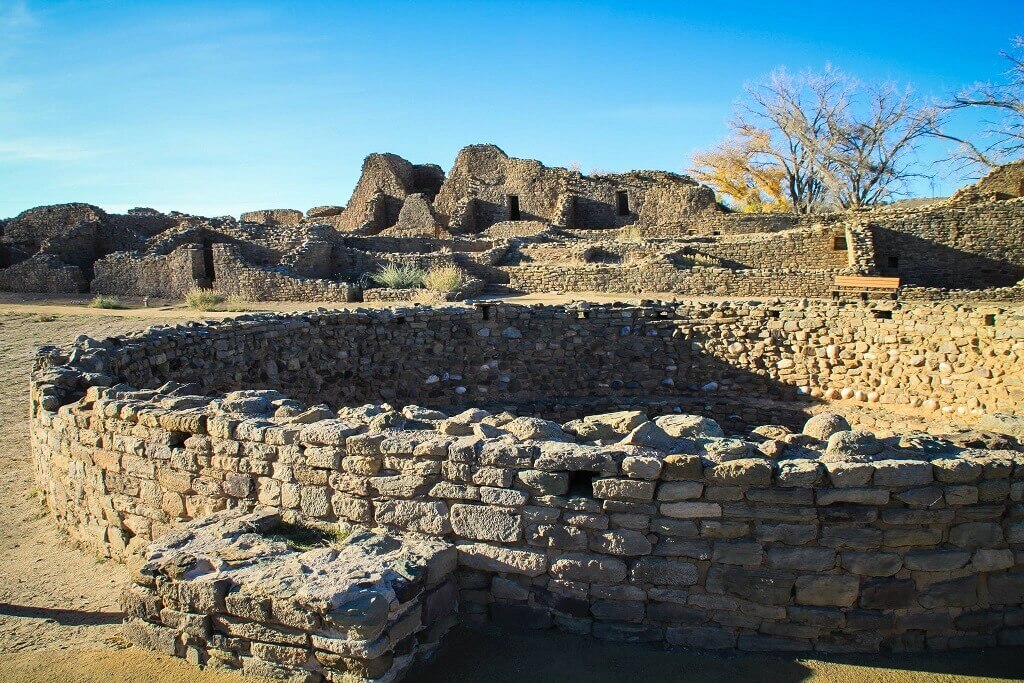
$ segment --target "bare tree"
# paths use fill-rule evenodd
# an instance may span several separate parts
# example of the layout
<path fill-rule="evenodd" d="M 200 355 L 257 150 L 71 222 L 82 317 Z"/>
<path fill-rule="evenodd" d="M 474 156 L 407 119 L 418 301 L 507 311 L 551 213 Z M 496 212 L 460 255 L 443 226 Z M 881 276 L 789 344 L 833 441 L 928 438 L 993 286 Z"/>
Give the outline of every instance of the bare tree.
<path fill-rule="evenodd" d="M 920 174 L 914 171 L 914 152 L 922 139 L 937 129 L 937 114 L 934 109 L 916 104 L 909 90 L 900 90 L 891 83 L 865 86 L 828 66 L 822 74 L 806 73 L 794 78 L 782 71 L 774 73 L 765 83 L 748 89 L 751 102 L 746 107 L 746 115 L 756 117 L 773 134 L 772 159 L 786 169 L 790 198 L 797 213 L 813 213 L 830 206 L 852 208 L 879 203 L 903 191 L 907 180 Z"/>
<path fill-rule="evenodd" d="M 1010 64 L 1004 83 L 979 83 L 962 91 L 942 107 L 945 111 L 978 110 L 991 114 L 993 118 L 985 120 L 981 137 L 985 138 L 985 142 L 968 140 L 967 138 L 936 132 L 936 136 L 959 144 L 953 158 L 961 162 L 960 168 L 977 168 L 988 169 L 1011 161 L 1024 155 L 1024 36 L 1014 39 L 1014 51 L 1000 53 Z"/>
<path fill-rule="evenodd" d="M 784 68 L 773 72 L 765 81 L 746 87 L 748 101 L 741 105 L 739 114 L 732 124 L 738 134 L 745 137 L 766 136 L 766 141 L 761 150 L 751 161 L 756 165 L 781 168 L 783 172 L 783 184 L 790 203 L 795 213 L 816 213 L 826 207 L 826 188 L 816 167 L 815 149 L 823 146 L 827 135 L 826 118 L 821 108 L 812 105 L 805 87 L 806 77 L 792 77 Z"/>

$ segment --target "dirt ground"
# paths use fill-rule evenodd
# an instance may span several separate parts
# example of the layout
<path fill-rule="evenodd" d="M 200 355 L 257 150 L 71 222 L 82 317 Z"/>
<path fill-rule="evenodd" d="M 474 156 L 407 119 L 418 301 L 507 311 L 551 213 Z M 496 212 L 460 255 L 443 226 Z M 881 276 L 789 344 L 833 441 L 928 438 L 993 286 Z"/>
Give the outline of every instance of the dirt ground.
<path fill-rule="evenodd" d="M 0 682 L 76 682 L 155 683 L 176 681 L 207 683 L 244 680 L 234 674 L 197 670 L 180 661 L 130 647 L 119 636 L 117 595 L 127 576 L 122 567 L 75 549 L 56 531 L 46 514 L 35 490 L 27 430 L 27 379 L 35 346 L 43 344 L 63 344 L 82 334 L 103 337 L 141 329 L 151 324 L 165 324 L 227 315 L 192 312 L 178 305 L 120 310 L 87 309 L 85 297 L 50 298 L 20 295 L 0 295 L 0 458 L 6 465 L 0 488 Z M 817 659 L 759 655 L 718 655 L 693 652 L 670 652 L 659 648 L 599 643 L 553 632 L 516 634 L 460 629 L 450 634 L 431 665 L 408 680 L 431 683 L 444 681 L 502 683 L 588 680 L 593 683 L 660 681 L 772 681 L 857 681 L 886 683 L 1024 680 L 1024 655 L 1009 649 L 954 654 Z M 317 305 L 275 304 L 260 309 L 293 310 Z M 569 297 L 531 297 L 522 303 L 554 302 Z M 141 306 L 141 301 L 127 300 L 128 305 Z"/>

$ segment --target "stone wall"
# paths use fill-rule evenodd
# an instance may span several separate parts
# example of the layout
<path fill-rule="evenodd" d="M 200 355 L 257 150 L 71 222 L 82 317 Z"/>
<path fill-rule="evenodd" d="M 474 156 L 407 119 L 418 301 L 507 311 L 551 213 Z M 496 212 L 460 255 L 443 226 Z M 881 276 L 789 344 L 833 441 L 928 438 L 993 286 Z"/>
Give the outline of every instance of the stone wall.
<path fill-rule="evenodd" d="M 436 536 L 457 549 L 460 613 L 465 618 L 533 628 L 557 627 L 602 639 L 743 650 L 898 651 L 1022 644 L 1020 612 L 1024 599 L 1024 524 L 1016 510 L 1024 499 L 1024 453 L 964 449 L 912 441 L 877 442 L 869 433 L 846 431 L 830 417 L 796 436 L 777 426 L 764 429 L 761 443 L 726 437 L 712 420 L 680 414 L 649 421 L 640 413 L 615 414 L 560 426 L 544 420 L 467 411 L 451 418 L 413 406 L 401 414 L 381 406 L 333 418 L 322 408 L 305 409 L 274 392 L 242 392 L 216 400 L 188 395 L 188 388 L 172 383 L 161 392 L 92 388 L 80 401 L 50 410 L 34 392 L 32 444 L 40 485 L 59 524 L 83 545 L 122 560 L 186 521 L 226 508 L 270 507 L 303 522 L 335 522 Z M 194 613 L 188 596 L 169 608 Z M 809 455 L 774 460 L 766 455 L 801 451 Z"/>
<path fill-rule="evenodd" d="M 1024 200 L 1015 200 L 961 206 L 953 203 L 935 204 L 912 210 L 885 210 L 861 213 L 860 217 L 873 233 L 878 268 L 885 274 L 899 275 L 904 283 L 918 286 L 975 289 L 1009 286 L 1024 278 Z"/>
<path fill-rule="evenodd" d="M 305 301 L 346 302 L 354 300 L 358 288 L 352 283 L 302 277 L 274 268 L 253 266 L 244 261 L 235 246 L 224 244 L 213 245 L 214 287 L 223 293 L 250 301 Z"/>
<path fill-rule="evenodd" d="M 270 225 L 275 225 L 288 226 L 297 224 L 305 217 L 302 211 L 291 209 L 270 209 L 245 212 L 240 215 L 239 221 L 243 223 L 256 223 Z"/>
<path fill-rule="evenodd" d="M 194 287 L 209 286 L 210 282 L 206 275 L 202 248 L 196 245 L 182 245 L 167 255 L 137 254 L 118 252 L 107 256 L 95 262 L 95 276 L 90 285 L 90 290 L 100 294 L 120 294 L 131 293 L 138 296 L 150 296 L 178 300 Z"/>
<path fill-rule="evenodd" d="M 827 297 L 832 290 L 836 271 L 789 270 L 785 269 L 737 270 L 709 267 L 680 267 L 667 260 L 621 265 L 533 265 L 501 267 L 508 277 L 508 289 L 519 292 L 580 292 L 669 293 L 692 296 L 751 297 L 775 296 L 788 297 Z"/>
<path fill-rule="evenodd" d="M 66 264 L 57 257 L 49 254 L 36 254 L 28 259 L 0 270 L 0 291 L 60 293 L 74 293 L 88 291 L 88 284 L 80 268 L 76 266 Z"/>
<path fill-rule="evenodd" d="M 656 397 L 666 401 L 690 396 L 832 400 L 840 398 L 943 414 L 979 415 L 990 411 L 1021 415 L 1024 399 L 1024 309 L 1019 305 L 922 304 L 907 308 L 889 301 L 869 306 L 781 301 L 653 303 L 640 306 L 594 305 L 528 307 L 502 304 L 461 307 L 342 311 L 288 315 L 250 315 L 190 331 L 169 329 L 127 339 L 104 363 L 107 372 L 138 388 L 155 388 L 168 379 L 198 383 L 204 390 L 274 387 L 302 400 L 340 405 L 385 400 L 447 408 L 486 404 L 507 405 L 581 399 Z"/>
<path fill-rule="evenodd" d="M 538 161 L 512 158 L 493 145 L 472 145 L 461 149 L 433 204 L 437 213 L 453 232 L 479 232 L 496 223 L 511 220 L 541 221 L 571 228 L 612 228 L 639 222 L 647 224 L 665 223 L 693 213 L 721 211 L 711 190 L 687 177 L 659 171 L 635 171 L 630 173 L 587 176 L 564 169 L 546 167 Z M 514 216 L 509 197 L 516 197 L 519 216 Z M 627 205 L 622 207 L 619 193 L 623 193 Z"/>

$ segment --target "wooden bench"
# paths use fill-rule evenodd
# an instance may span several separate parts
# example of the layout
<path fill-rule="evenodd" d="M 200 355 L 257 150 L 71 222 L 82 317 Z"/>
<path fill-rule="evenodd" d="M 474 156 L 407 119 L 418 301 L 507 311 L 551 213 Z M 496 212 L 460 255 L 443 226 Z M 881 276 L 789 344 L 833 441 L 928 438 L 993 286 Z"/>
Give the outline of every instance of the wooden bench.
<path fill-rule="evenodd" d="M 836 276 L 832 294 L 834 298 L 838 298 L 843 294 L 858 294 L 861 298 L 866 299 L 872 294 L 888 295 L 895 299 L 897 291 L 900 285 L 900 278 L 896 277 L 864 276 Z"/>

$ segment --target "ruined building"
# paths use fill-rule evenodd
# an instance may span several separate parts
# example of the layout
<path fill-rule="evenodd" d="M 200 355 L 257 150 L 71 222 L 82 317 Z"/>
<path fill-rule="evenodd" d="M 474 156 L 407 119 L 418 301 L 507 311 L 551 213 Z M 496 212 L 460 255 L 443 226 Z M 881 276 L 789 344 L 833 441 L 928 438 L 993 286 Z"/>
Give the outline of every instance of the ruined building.
<path fill-rule="evenodd" d="M 827 296 L 838 275 L 896 275 L 902 282 L 901 296 L 912 298 L 957 297 L 1018 298 L 1024 267 L 1024 162 L 1002 167 L 973 187 L 963 189 L 948 200 L 908 208 L 897 206 L 814 216 L 734 214 L 716 202 L 713 191 L 687 177 L 660 171 L 591 175 L 510 157 L 493 145 L 471 145 L 460 151 L 448 175 L 437 165 L 411 163 L 394 154 L 370 154 L 347 205 L 253 211 L 234 217 L 210 218 L 140 209 L 113 215 L 87 203 L 37 207 L 0 223 L 0 291 L 83 292 L 177 298 L 194 286 L 208 286 L 251 300 L 352 301 L 416 296 L 416 292 L 372 289 L 368 277 L 388 262 L 425 268 L 455 265 L 465 273 L 467 285 L 448 298 L 462 298 L 485 289 L 526 292 L 555 291 L 661 292 L 744 296 Z"/>

